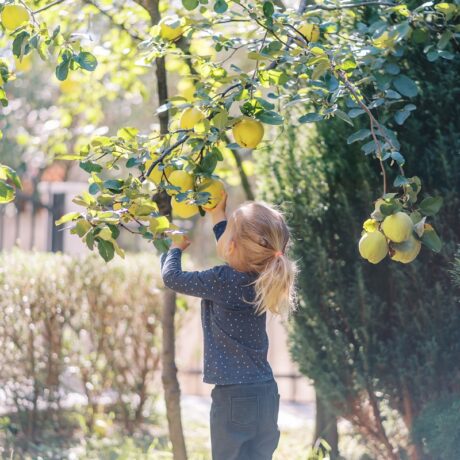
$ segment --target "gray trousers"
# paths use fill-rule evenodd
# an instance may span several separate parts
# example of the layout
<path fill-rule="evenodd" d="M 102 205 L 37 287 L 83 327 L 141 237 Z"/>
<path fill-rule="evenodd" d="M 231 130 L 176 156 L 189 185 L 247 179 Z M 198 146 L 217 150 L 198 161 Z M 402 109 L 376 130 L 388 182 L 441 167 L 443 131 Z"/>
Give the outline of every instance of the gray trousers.
<path fill-rule="evenodd" d="M 276 381 L 263 382 L 265 383 L 228 385 L 216 385 L 211 393 L 212 401 L 210 418 L 212 453 L 212 460 L 271 460 L 278 443 L 280 435 L 277 424 L 279 408 L 279 396 Z"/>

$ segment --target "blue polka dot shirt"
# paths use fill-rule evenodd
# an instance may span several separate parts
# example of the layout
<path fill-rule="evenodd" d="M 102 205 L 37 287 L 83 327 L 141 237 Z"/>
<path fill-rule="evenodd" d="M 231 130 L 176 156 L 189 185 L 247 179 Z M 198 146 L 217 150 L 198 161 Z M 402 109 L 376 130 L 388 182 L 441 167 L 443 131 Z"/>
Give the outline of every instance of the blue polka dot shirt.
<path fill-rule="evenodd" d="M 202 298 L 201 313 L 204 341 L 204 382 L 217 385 L 265 382 L 273 379 L 273 373 L 267 360 L 268 340 L 266 329 L 266 314 L 255 315 L 253 302 L 255 297 L 254 283 L 257 274 L 240 272 L 227 265 L 217 266 L 208 270 L 188 272 L 181 269 L 181 249 L 174 248 L 161 256 L 161 272 L 165 285 L 176 292 Z M 215 225 L 213 229 L 217 240 L 225 232 L 226 220 Z"/>

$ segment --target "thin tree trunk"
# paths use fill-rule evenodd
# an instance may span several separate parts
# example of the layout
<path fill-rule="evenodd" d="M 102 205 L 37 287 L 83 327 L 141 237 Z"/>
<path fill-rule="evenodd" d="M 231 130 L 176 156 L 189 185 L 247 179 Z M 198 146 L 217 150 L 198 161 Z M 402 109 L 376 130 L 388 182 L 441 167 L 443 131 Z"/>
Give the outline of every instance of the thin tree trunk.
<path fill-rule="evenodd" d="M 180 397 L 180 389 L 177 377 L 177 369 L 175 363 L 175 329 L 174 320 L 176 308 L 176 293 L 168 289 L 163 293 L 164 307 L 163 305 L 162 320 L 163 332 L 162 337 L 163 341 L 162 348 L 162 381 L 165 394 L 166 409 L 168 422 L 169 434 L 173 449 L 174 460 L 186 460 L 187 456 L 181 418 Z"/>
<path fill-rule="evenodd" d="M 177 376 L 177 368 L 175 362 L 175 328 L 176 294 L 171 290 L 165 289 L 163 296 L 162 327 L 162 377 L 168 424 L 169 436 L 172 444 L 174 460 L 187 460 L 187 455 L 181 417 L 180 396 L 180 388 Z M 159 106 L 165 104 L 168 98 L 167 77 L 164 57 L 155 59 L 158 99 Z M 159 0 L 145 0 L 139 1 L 149 13 L 152 24 L 156 25 L 160 21 Z M 165 193 L 160 193 L 156 198 L 160 209 L 165 215 L 169 215 L 171 211 L 169 196 Z M 168 111 L 162 111 L 159 115 L 161 134 L 168 134 L 169 115 Z"/>
<path fill-rule="evenodd" d="M 249 180 L 243 167 L 243 163 L 240 155 L 238 151 L 234 149 L 231 150 L 234 157 L 240 177 L 242 187 L 246 195 L 246 199 L 253 201 L 255 198 Z"/>
<path fill-rule="evenodd" d="M 331 460 L 334 460 L 338 458 L 338 439 L 337 420 L 335 415 L 331 413 L 331 412 L 324 400 L 316 393 L 316 411 L 315 432 L 313 442 L 314 443 L 319 439 L 324 439 L 331 447 L 331 451 L 330 456 Z"/>

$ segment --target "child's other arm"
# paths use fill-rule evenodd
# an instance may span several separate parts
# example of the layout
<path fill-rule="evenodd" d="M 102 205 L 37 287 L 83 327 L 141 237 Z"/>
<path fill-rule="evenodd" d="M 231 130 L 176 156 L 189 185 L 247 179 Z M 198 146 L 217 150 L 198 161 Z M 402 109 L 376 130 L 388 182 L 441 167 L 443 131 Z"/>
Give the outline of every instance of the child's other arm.
<path fill-rule="evenodd" d="M 182 251 L 178 248 L 173 248 L 161 256 L 161 272 L 164 284 L 169 288 L 180 293 L 207 299 L 214 300 L 219 290 L 220 285 L 224 282 L 224 266 L 218 266 L 208 270 L 202 271 L 182 271 L 181 262 Z"/>
<path fill-rule="evenodd" d="M 213 230 L 217 241 L 225 231 L 227 224 L 226 208 L 227 196 L 226 192 L 224 191 L 221 201 L 217 204 L 215 208 L 206 211 L 211 215 L 213 226 Z"/>

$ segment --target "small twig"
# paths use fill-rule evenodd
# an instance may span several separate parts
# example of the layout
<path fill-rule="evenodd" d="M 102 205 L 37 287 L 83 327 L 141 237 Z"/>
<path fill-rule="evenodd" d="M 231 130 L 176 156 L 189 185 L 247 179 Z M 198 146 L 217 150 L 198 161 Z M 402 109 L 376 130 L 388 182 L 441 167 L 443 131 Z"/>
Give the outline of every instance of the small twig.
<path fill-rule="evenodd" d="M 261 27 L 276 38 L 279 42 L 284 44 L 287 48 L 291 49 L 291 48 L 290 44 L 284 41 L 271 29 L 264 24 L 256 17 L 253 17 L 254 21 Z M 251 14 L 251 10 L 247 7 L 241 3 L 237 3 L 237 6 L 238 5 L 244 9 L 247 13 Z"/>
<path fill-rule="evenodd" d="M 363 103 L 352 84 L 349 81 L 344 71 L 339 71 L 338 73 L 339 79 L 343 82 L 350 92 L 355 100 L 361 108 L 365 111 L 369 118 L 370 122 L 370 128 L 371 134 L 376 145 L 377 153 L 377 157 L 380 163 L 383 179 L 383 193 L 386 194 L 387 192 L 387 176 L 384 165 L 382 157 L 382 152 L 380 142 L 377 137 L 374 129 L 375 125 L 378 128 L 382 135 L 389 144 L 389 145 L 394 147 L 390 139 L 386 136 L 381 128 L 379 123 L 376 119 L 367 105 Z M 334 66 L 332 63 L 332 70 L 334 70 Z"/>
<path fill-rule="evenodd" d="M 163 161 L 164 158 L 168 155 L 176 148 L 187 141 L 188 140 L 190 136 L 189 135 L 185 135 L 174 144 L 163 151 L 159 157 L 154 161 L 153 161 L 148 170 L 146 173 L 141 175 L 140 177 L 140 181 L 143 182 L 145 181 L 146 177 L 148 177 L 156 166 Z"/>
<path fill-rule="evenodd" d="M 138 232 L 131 229 L 125 225 L 121 223 L 120 222 L 120 226 L 129 232 L 133 234 L 141 234 L 141 232 Z"/>
<path fill-rule="evenodd" d="M 55 0 L 55 1 L 40 8 L 34 11 L 32 11 L 32 15 L 33 13 L 34 15 L 46 10 L 66 1 L 67 0 Z"/>
<path fill-rule="evenodd" d="M 256 65 L 251 79 L 250 94 L 250 99 L 254 98 L 253 97 L 253 94 L 255 82 L 256 75 L 258 75 L 259 62 L 260 62 L 258 58 L 256 61 Z M 259 50 L 259 54 L 261 52 L 265 44 L 265 42 L 267 37 L 268 31 L 266 31 L 263 38 L 262 43 Z"/>
<path fill-rule="evenodd" d="M 358 3 L 350 3 L 338 5 L 333 5 L 329 6 L 325 5 L 313 5 L 306 7 L 305 11 L 312 11 L 319 10 L 332 11 L 346 9 L 350 9 L 367 6 L 386 6 L 391 7 L 398 6 L 398 4 L 390 2 L 380 1 L 370 1 Z"/>

